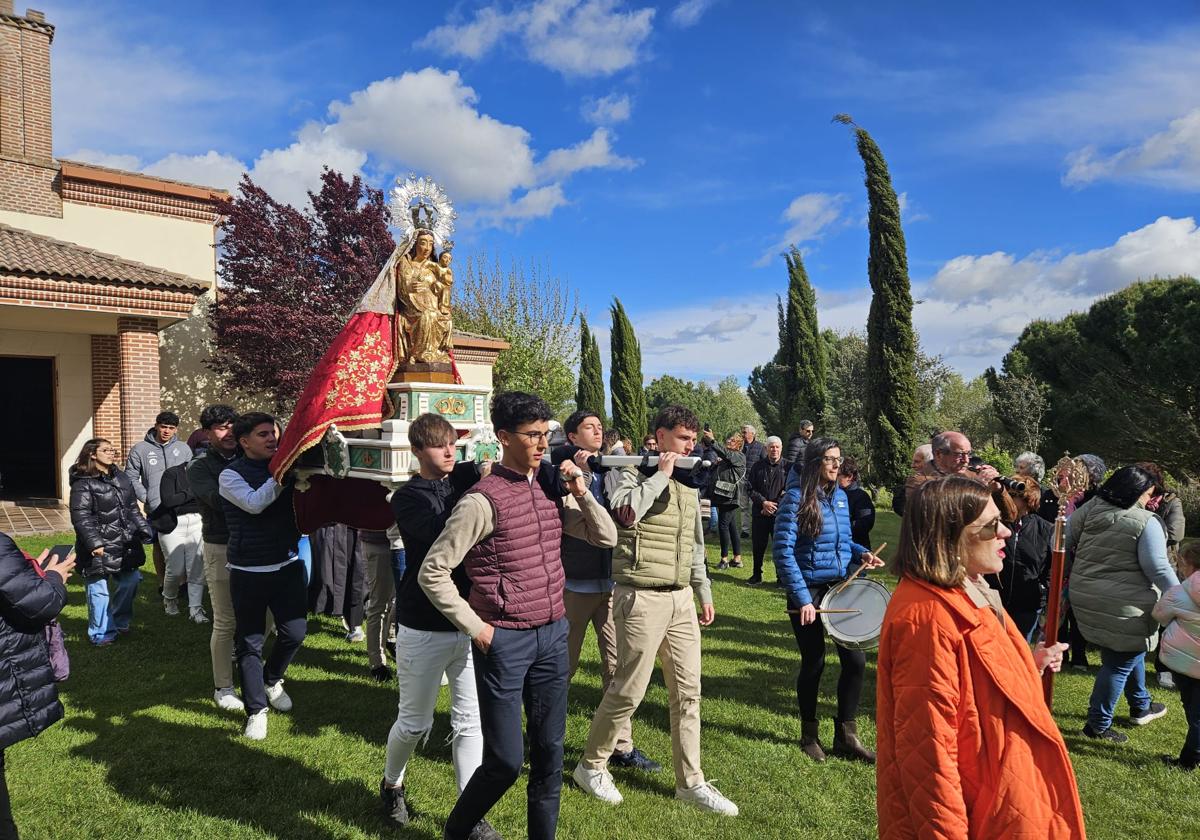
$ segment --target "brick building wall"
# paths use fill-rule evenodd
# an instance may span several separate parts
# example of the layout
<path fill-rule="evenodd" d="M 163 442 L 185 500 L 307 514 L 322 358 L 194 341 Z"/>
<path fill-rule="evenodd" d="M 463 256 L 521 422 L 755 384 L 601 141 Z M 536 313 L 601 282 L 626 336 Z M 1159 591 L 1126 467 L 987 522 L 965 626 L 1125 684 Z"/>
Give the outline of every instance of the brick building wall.
<path fill-rule="evenodd" d="M 24 17 L 14 16 L 11 0 L 0 0 L 0 209 L 61 218 L 62 212 L 58 165 L 53 161 L 51 107 L 50 46 L 54 28 L 46 23 L 41 13 L 29 10 Z"/>
<path fill-rule="evenodd" d="M 141 439 L 160 410 L 159 339 L 157 323 L 155 319 L 122 316 L 118 318 L 118 336 L 121 426 L 126 449 Z"/>
<path fill-rule="evenodd" d="M 121 452 L 123 458 L 128 449 L 122 434 L 120 366 L 118 337 L 114 335 L 91 335 L 93 436 L 109 439 Z"/>

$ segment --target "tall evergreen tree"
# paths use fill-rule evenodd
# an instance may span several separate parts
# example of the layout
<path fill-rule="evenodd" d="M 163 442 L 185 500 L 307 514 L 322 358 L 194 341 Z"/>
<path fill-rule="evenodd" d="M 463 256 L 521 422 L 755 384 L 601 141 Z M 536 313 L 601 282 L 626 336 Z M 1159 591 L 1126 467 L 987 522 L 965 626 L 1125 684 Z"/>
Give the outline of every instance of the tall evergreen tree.
<path fill-rule="evenodd" d="M 580 368 L 577 386 L 576 403 L 578 409 L 598 412 L 607 429 L 608 424 L 604 409 L 605 396 L 600 355 L 597 340 L 590 330 L 585 317 L 581 313 L 580 320 Z"/>
<path fill-rule="evenodd" d="M 622 434 L 636 440 L 648 431 L 647 407 L 642 374 L 640 346 L 628 317 L 619 299 L 615 299 L 611 309 L 612 317 L 610 383 L 613 416 L 611 425 Z"/>
<path fill-rule="evenodd" d="M 796 430 L 803 419 L 810 419 L 820 424 L 826 409 L 828 365 L 826 346 L 821 337 L 818 325 L 815 292 L 808 278 L 799 250 L 794 245 L 785 257 L 789 278 L 786 308 L 781 299 L 778 304 L 779 347 L 772 361 L 753 369 L 750 377 L 748 391 L 751 401 L 763 420 L 768 430 L 784 437 Z"/>
<path fill-rule="evenodd" d="M 887 484 L 901 483 L 909 470 L 911 451 L 917 432 L 918 396 L 916 373 L 917 342 L 912 324 L 913 305 L 899 205 L 882 152 L 866 130 L 855 125 L 850 117 L 843 114 L 833 118 L 838 122 L 854 127 L 858 151 L 864 163 L 869 204 L 868 225 L 870 241 L 868 267 L 872 296 L 867 325 L 868 351 L 867 356 L 865 406 L 871 442 L 874 479 Z"/>

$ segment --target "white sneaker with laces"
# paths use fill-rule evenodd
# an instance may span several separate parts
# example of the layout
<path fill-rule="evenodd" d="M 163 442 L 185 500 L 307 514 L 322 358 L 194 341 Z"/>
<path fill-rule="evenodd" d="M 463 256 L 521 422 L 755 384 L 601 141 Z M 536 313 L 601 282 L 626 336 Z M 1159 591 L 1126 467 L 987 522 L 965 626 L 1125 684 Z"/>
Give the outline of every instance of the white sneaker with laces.
<path fill-rule="evenodd" d="M 739 812 L 737 806 L 724 796 L 709 781 L 691 788 L 676 788 L 676 799 L 685 802 L 703 810 L 726 816 L 737 816 Z"/>
<path fill-rule="evenodd" d="M 178 605 L 178 598 L 169 598 L 164 596 L 163 601 L 165 614 L 169 616 L 175 616 L 181 614 Z"/>
<path fill-rule="evenodd" d="M 624 799 L 615 786 L 611 774 L 605 770 L 592 770 L 579 763 L 573 771 L 572 777 L 582 790 L 603 801 L 613 804 L 620 804 Z"/>
<path fill-rule="evenodd" d="M 345 639 L 350 643 L 360 643 L 366 641 L 366 636 L 361 628 L 355 628 L 355 629 L 347 633 Z"/>
<path fill-rule="evenodd" d="M 205 624 L 209 623 L 209 619 L 205 613 L 202 607 L 192 607 L 189 612 L 189 616 L 191 621 L 198 624 Z"/>
<path fill-rule="evenodd" d="M 284 712 L 290 711 L 293 706 L 291 698 L 283 689 L 283 679 L 272 685 L 268 685 L 265 687 L 268 700 L 271 706 L 277 710 Z"/>
<path fill-rule="evenodd" d="M 235 691 L 232 687 L 215 690 L 213 697 L 214 701 L 219 708 L 226 711 L 235 711 L 244 712 L 245 707 L 243 702 L 237 695 Z"/>
<path fill-rule="evenodd" d="M 245 737 L 252 740 L 265 740 L 267 733 L 267 710 L 263 709 L 247 718 L 244 734 Z"/>

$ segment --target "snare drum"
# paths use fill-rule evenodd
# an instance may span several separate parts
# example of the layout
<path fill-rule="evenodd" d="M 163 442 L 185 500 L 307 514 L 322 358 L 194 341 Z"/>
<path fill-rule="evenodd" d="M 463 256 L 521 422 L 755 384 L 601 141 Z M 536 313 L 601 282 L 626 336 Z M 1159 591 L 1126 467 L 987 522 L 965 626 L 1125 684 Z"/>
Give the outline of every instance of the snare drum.
<path fill-rule="evenodd" d="M 831 586 L 819 604 L 820 610 L 857 610 L 851 613 L 823 612 L 819 615 L 827 633 L 838 644 L 849 649 L 866 650 L 875 649 L 878 645 L 885 612 L 890 599 L 890 592 L 882 583 L 865 578 L 856 578 L 839 590 L 840 583 Z"/>

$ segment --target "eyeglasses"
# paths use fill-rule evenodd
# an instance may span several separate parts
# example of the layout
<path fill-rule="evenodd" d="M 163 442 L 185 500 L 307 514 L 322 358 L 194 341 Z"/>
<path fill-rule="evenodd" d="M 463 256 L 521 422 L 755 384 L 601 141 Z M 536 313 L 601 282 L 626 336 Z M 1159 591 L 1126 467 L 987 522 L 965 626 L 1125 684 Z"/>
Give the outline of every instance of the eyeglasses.
<path fill-rule="evenodd" d="M 964 451 L 958 451 L 952 450 L 948 453 L 952 455 L 958 461 L 969 461 L 974 454 L 972 450 Z"/>
<path fill-rule="evenodd" d="M 979 526 L 977 533 L 982 540 L 991 540 L 996 538 L 998 530 L 1001 525 L 1001 517 L 997 517 L 987 523 Z"/>
<path fill-rule="evenodd" d="M 547 442 L 550 434 L 549 432 L 542 432 L 528 431 L 526 432 L 515 432 L 513 433 L 524 437 L 532 444 Z"/>
<path fill-rule="evenodd" d="M 823 456 L 822 460 L 825 464 L 841 466 L 845 462 L 845 457 L 835 456 Z"/>

